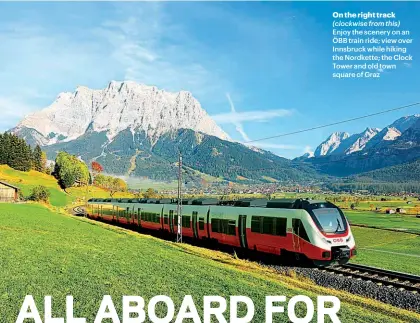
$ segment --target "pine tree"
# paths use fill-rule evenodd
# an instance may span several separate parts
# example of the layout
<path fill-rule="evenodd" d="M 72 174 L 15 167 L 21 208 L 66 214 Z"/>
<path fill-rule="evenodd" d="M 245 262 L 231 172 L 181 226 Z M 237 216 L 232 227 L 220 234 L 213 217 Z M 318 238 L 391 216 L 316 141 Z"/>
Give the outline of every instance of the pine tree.
<path fill-rule="evenodd" d="M 15 135 L 9 133 L 5 133 L 0 136 L 0 164 L 5 164 L 15 169 L 22 171 L 29 171 L 32 166 L 32 155 L 33 153 L 30 146 L 26 144 L 24 140 L 20 138 Z"/>
<path fill-rule="evenodd" d="M 33 166 L 34 170 L 41 172 L 45 172 L 46 161 L 45 156 L 45 152 L 44 155 L 39 145 L 37 145 L 34 150 L 33 155 Z"/>

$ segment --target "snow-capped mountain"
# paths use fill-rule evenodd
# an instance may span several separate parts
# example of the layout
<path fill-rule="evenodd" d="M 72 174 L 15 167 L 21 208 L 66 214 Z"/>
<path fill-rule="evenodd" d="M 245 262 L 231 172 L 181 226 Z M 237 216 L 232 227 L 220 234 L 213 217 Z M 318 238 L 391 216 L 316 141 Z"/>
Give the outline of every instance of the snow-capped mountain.
<path fill-rule="evenodd" d="M 128 81 L 124 82 L 111 81 L 105 89 L 95 90 L 80 85 L 73 94 L 68 92 L 59 94 L 56 100 L 48 107 L 25 117 L 12 131 L 19 134 L 23 132 L 28 136 L 36 137 L 36 141 L 43 145 L 49 145 L 61 142 L 68 142 L 78 138 L 89 130 L 100 133 L 105 131 L 110 142 L 118 133 L 129 128 L 133 135 L 137 131 L 144 131 L 148 137 L 154 142 L 163 134 L 180 129 L 188 129 L 214 136 L 224 140 L 229 140 L 229 136 L 223 131 L 201 106 L 191 93 L 184 91 L 173 93 L 160 90 L 153 86 L 149 86 Z"/>
<path fill-rule="evenodd" d="M 350 136 L 347 132 L 334 132 L 323 142 L 317 147 L 314 153 L 314 156 L 317 157 L 328 155 L 335 151 L 341 144 L 342 142 Z"/>
<path fill-rule="evenodd" d="M 349 136 L 347 139 L 343 140 L 337 149 L 332 154 L 350 154 L 360 150 L 364 149 L 367 143 L 375 136 L 381 131 L 377 128 L 366 128 L 363 132 Z"/>
<path fill-rule="evenodd" d="M 367 127 L 363 132 L 351 135 L 345 132 L 334 132 L 323 142 L 315 149 L 315 157 L 318 157 L 332 155 L 349 155 L 358 151 L 382 147 L 388 143 L 394 141 L 401 136 L 404 132 L 412 127 L 420 118 L 420 114 L 417 114 L 409 116 L 401 117 L 388 126 L 383 129 Z M 298 158 L 301 160 L 309 157 L 306 154 Z"/>
<path fill-rule="evenodd" d="M 368 149 L 376 147 L 385 143 L 388 141 L 392 141 L 399 137 L 401 133 L 397 128 L 389 126 L 387 126 L 378 133 L 375 138 L 374 138 L 369 142 L 368 142 L 366 146 Z"/>
<path fill-rule="evenodd" d="M 392 127 L 396 129 L 401 133 L 405 132 L 408 129 L 414 125 L 420 118 L 420 114 L 416 114 L 414 115 L 402 117 L 398 119 L 390 125 L 388 126 L 391 127 Z"/>

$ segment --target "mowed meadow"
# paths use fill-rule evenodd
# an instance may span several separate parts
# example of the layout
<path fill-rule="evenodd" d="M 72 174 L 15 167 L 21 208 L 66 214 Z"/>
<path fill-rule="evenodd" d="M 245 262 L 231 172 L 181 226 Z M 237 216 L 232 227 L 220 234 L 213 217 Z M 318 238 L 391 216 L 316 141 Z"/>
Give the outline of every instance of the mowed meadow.
<path fill-rule="evenodd" d="M 228 254 L 182 244 L 176 244 L 90 220 L 54 212 L 42 206 L 33 204 L 2 204 L 0 208 L 0 261 L 2 272 L 0 280 L 0 311 L 3 322 L 14 322 L 26 294 L 33 295 L 39 310 L 43 313 L 43 297 L 50 294 L 53 298 L 53 310 L 56 316 L 64 316 L 66 295 L 73 295 L 75 300 L 75 313 L 92 323 L 103 295 L 111 295 L 118 311 L 121 315 L 121 296 L 126 295 L 140 295 L 147 301 L 152 297 L 159 294 L 171 296 L 178 310 L 184 295 L 192 295 L 199 312 L 202 313 L 202 300 L 204 295 L 219 295 L 227 298 L 231 295 L 244 295 L 253 299 L 256 310 L 253 322 L 265 322 L 264 300 L 266 295 L 285 295 L 288 299 L 295 295 L 307 295 L 315 300 L 317 295 L 335 295 L 341 299 L 340 321 L 345 322 L 411 322 L 420 321 L 420 315 L 347 293 L 315 286 L 309 280 L 280 275 L 253 262 L 239 260 Z M 307 309 L 303 306 L 297 307 L 297 315 L 303 318 Z M 284 314 L 278 314 L 276 321 L 289 321 Z M 166 309 L 160 306 L 157 310 L 158 315 L 165 315 Z"/>
<path fill-rule="evenodd" d="M 350 261 L 354 263 L 362 264 L 390 270 L 403 272 L 420 275 L 420 235 L 376 229 L 359 227 L 352 227 L 352 231 L 354 235 L 358 250 L 358 255 Z"/>

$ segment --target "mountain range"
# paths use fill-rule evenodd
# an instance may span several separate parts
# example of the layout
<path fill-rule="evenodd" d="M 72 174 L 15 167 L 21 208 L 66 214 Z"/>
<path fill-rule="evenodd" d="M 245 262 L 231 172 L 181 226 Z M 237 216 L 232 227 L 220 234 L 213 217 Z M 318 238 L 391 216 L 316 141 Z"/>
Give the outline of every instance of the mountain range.
<path fill-rule="evenodd" d="M 132 82 L 118 82 L 113 81 L 103 90 L 93 90 L 86 87 L 78 87 L 74 93 L 61 93 L 51 105 L 26 117 L 14 128 L 10 131 L 25 139 L 31 145 L 40 144 L 50 160 L 54 159 L 58 151 L 63 150 L 81 157 L 86 162 L 96 161 L 102 164 L 106 172 L 118 175 L 139 176 L 160 180 L 168 180 L 175 179 L 177 175 L 176 164 L 178 156 L 178 150 L 182 152 L 186 176 L 192 179 L 199 179 L 211 175 L 216 180 L 224 179 L 234 181 L 302 181 L 319 178 L 312 166 L 282 158 L 270 152 L 234 142 L 228 136 L 213 120 L 189 92 L 170 93 L 153 87 Z"/>
<path fill-rule="evenodd" d="M 363 132 L 351 135 L 346 132 L 334 132 L 316 148 L 313 154 L 307 153 L 297 159 L 301 160 L 308 158 L 344 154 L 348 155 L 365 149 L 378 148 L 388 144 L 388 143 L 397 139 L 404 132 L 415 124 L 420 118 L 420 114 L 402 117 L 383 129 L 367 127 Z"/>
<path fill-rule="evenodd" d="M 171 180 L 177 177 L 176 165 L 178 153 L 182 151 L 185 176 L 192 180 L 211 179 L 247 182 L 271 182 L 275 181 L 309 183 L 324 181 L 332 176 L 349 176 L 414 161 L 420 157 L 419 115 L 403 117 L 383 129 L 369 128 L 360 133 L 351 135 L 345 132 L 335 132 L 317 147 L 314 153 L 308 153 L 293 160 L 280 157 L 270 152 L 234 142 L 205 111 L 191 93 L 184 91 L 174 93 L 161 90 L 156 87 L 130 82 L 111 81 L 105 89 L 95 90 L 79 85 L 74 92 L 61 93 L 51 105 L 24 118 L 11 132 L 23 138 L 31 145 L 39 144 L 50 159 L 54 159 L 58 151 L 64 150 L 78 156 L 87 162 L 96 161 L 102 164 L 106 172 L 117 175 L 148 177 L 159 180 Z"/>
<path fill-rule="evenodd" d="M 359 174 L 397 165 L 418 161 L 420 157 L 420 115 L 412 115 L 398 119 L 390 125 L 381 130 L 374 128 L 369 128 L 359 134 L 338 136 L 337 133 L 329 136 L 327 140 L 321 143 L 313 157 L 303 156 L 295 159 L 295 161 L 302 161 L 312 165 L 316 168 L 318 172 L 332 176 L 346 176 Z M 407 181 L 412 180 L 408 176 Z"/>

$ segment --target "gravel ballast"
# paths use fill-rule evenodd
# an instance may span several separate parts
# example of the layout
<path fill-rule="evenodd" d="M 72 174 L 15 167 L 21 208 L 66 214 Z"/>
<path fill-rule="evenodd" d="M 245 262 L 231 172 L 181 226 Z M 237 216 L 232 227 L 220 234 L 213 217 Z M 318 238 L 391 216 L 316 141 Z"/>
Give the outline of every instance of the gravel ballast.
<path fill-rule="evenodd" d="M 349 277 L 345 277 L 332 272 L 311 268 L 293 267 L 269 265 L 268 266 L 283 274 L 293 271 L 298 275 L 306 277 L 310 279 L 318 285 L 326 287 L 349 292 L 353 294 L 367 297 L 404 309 L 420 313 L 420 294 L 383 285 L 377 285 L 376 283 Z"/>

